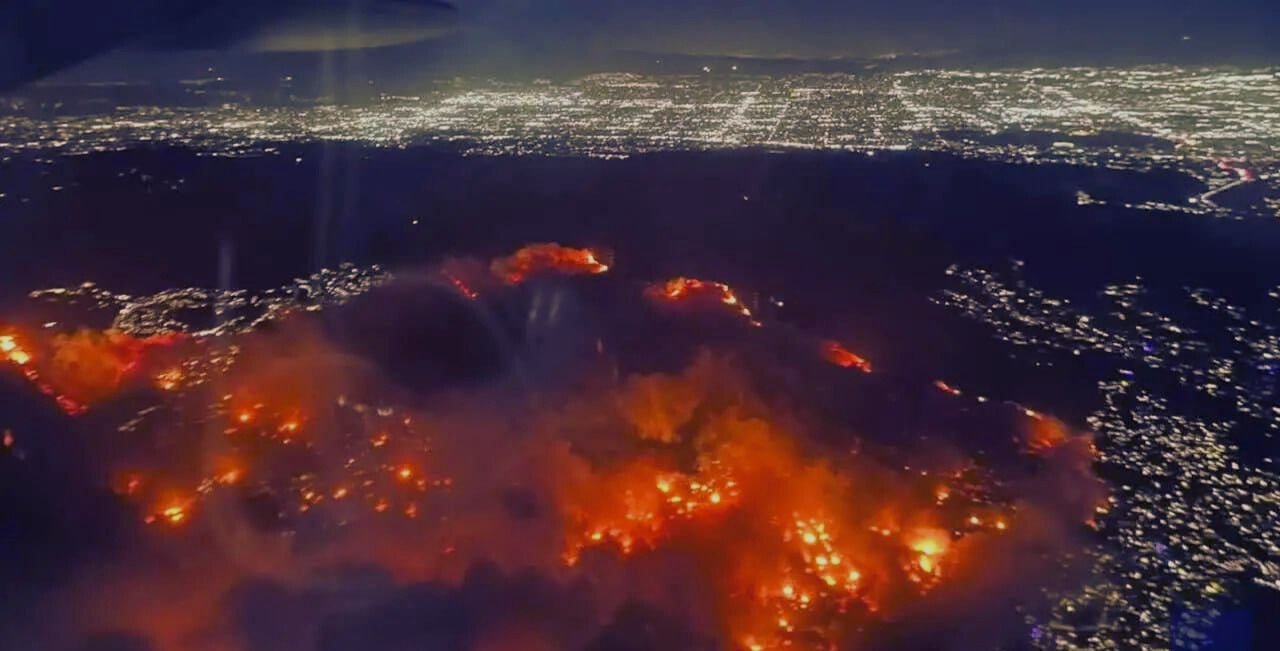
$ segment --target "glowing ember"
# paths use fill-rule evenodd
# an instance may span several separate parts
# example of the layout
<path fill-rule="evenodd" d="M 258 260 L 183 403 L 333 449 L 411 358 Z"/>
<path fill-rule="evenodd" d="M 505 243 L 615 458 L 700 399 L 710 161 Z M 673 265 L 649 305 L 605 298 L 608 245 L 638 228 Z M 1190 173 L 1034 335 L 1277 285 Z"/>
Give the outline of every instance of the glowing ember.
<path fill-rule="evenodd" d="M 179 501 L 175 500 L 170 502 L 156 513 L 145 518 L 146 524 L 160 523 L 175 527 L 185 523 L 188 519 L 189 500 L 185 500 Z"/>
<path fill-rule="evenodd" d="M 826 360 L 832 363 L 845 368 L 854 368 L 865 373 L 869 373 L 873 370 L 871 364 L 865 359 L 849 350 L 836 341 L 828 340 L 823 343 L 823 353 Z"/>
<path fill-rule="evenodd" d="M 609 266 L 600 260 L 595 252 L 589 249 L 579 249 L 562 246 L 556 243 L 538 243 L 525 246 L 509 256 L 493 260 L 490 268 L 493 274 L 507 284 L 518 284 L 537 274 L 552 272 L 569 275 L 588 274 L 599 274 L 609 271 Z"/>
<path fill-rule="evenodd" d="M 143 484 L 143 476 L 136 472 L 118 473 L 111 481 L 110 487 L 112 491 L 118 495 L 129 497 L 137 495 L 142 488 Z"/>
<path fill-rule="evenodd" d="M 961 390 L 941 380 L 936 380 L 933 385 L 943 392 L 954 397 L 962 395 Z"/>
<path fill-rule="evenodd" d="M 156 376 L 155 381 L 157 387 L 165 391 L 171 391 L 179 389 L 185 376 L 180 368 L 174 368 L 163 371 Z"/>
<path fill-rule="evenodd" d="M 31 360 L 30 354 L 20 347 L 14 335 L 0 335 L 0 353 L 4 354 L 7 360 L 17 365 L 22 366 L 28 364 Z"/>
<path fill-rule="evenodd" d="M 344 397 L 314 395 L 302 406 L 288 385 L 270 381 L 241 387 L 202 407 L 200 393 L 166 395 L 169 400 L 188 404 L 187 409 L 204 409 L 214 419 L 225 419 L 225 452 L 214 460 L 205 476 L 193 476 L 162 469 L 144 482 L 142 475 L 131 472 L 112 482 L 116 493 L 142 503 L 158 503 L 166 505 L 145 518 L 146 522 L 182 523 L 193 519 L 192 509 L 217 491 L 247 484 L 287 502 L 279 504 L 282 511 L 324 517 L 326 501 L 346 500 L 362 504 L 375 513 L 399 513 L 408 518 L 419 518 L 421 494 L 433 489 L 447 489 L 451 480 L 444 476 L 429 482 L 426 478 L 425 440 L 411 429 L 412 418 L 398 416 L 394 409 L 347 402 Z M 324 464 L 320 458 L 310 457 L 318 465 L 300 466 L 295 447 L 314 452 L 317 443 L 342 449 L 349 456 L 343 464 Z M 316 402 L 339 406 L 333 421 L 321 420 L 309 415 L 320 408 Z M 179 493 L 193 496 L 183 500 L 172 500 L 160 487 L 185 486 Z M 281 476 L 275 467 L 287 459 L 294 471 Z M 288 406 L 279 408 L 274 401 L 283 400 Z M 182 514 L 164 512 L 175 506 Z M 364 428 L 378 432 L 372 436 Z"/>
<path fill-rule="evenodd" d="M 440 272 L 450 284 L 454 288 L 462 295 L 469 300 L 476 300 L 480 295 L 461 279 L 457 276 L 447 271 Z"/>

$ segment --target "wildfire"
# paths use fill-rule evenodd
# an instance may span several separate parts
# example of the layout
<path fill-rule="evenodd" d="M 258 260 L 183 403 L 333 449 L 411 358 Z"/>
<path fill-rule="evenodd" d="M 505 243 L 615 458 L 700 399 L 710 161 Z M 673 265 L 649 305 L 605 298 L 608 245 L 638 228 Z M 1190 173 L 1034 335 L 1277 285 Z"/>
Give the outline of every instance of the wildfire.
<path fill-rule="evenodd" d="M 184 375 L 181 368 L 171 368 L 163 371 L 156 375 L 155 380 L 156 386 L 162 390 L 167 391 L 173 391 L 179 389 L 184 379 Z"/>
<path fill-rule="evenodd" d="M 145 517 L 143 522 L 150 524 L 160 523 L 173 527 L 185 524 L 189 520 L 190 510 L 193 500 L 170 498 L 163 503 L 157 511 Z"/>
<path fill-rule="evenodd" d="M 958 397 L 962 395 L 961 390 L 941 380 L 936 380 L 933 385 L 942 392 L 954 397 Z"/>
<path fill-rule="evenodd" d="M 15 334 L 0 335 L 0 352 L 6 360 L 20 368 L 26 378 L 42 392 L 54 398 L 60 407 L 69 414 L 76 415 L 87 411 L 88 405 L 109 398 L 140 368 L 148 351 L 169 346 L 182 338 L 176 334 L 137 338 L 116 330 L 97 331 L 81 329 L 69 334 L 57 334 L 33 347 Z"/>
<path fill-rule="evenodd" d="M 556 243 L 535 243 L 524 247 L 507 257 L 495 259 L 490 265 L 492 274 L 508 284 L 518 284 L 535 275 L 552 272 L 568 275 L 591 274 L 600 274 L 609 271 L 609 266 L 600 260 L 596 252 L 585 248 L 581 249 L 566 247 Z"/>
<path fill-rule="evenodd" d="M 872 366 L 867 360 L 849 350 L 838 342 L 831 340 L 823 342 L 823 353 L 826 360 L 838 366 L 846 368 L 855 368 L 864 373 L 872 373 Z"/>
<path fill-rule="evenodd" d="M 22 366 L 30 362 L 31 358 L 30 354 L 20 347 L 14 335 L 0 335 L 0 353 L 4 354 L 7 360 L 17 365 Z"/>
<path fill-rule="evenodd" d="M 464 281 L 459 277 L 447 270 L 442 270 L 441 274 L 449 283 L 460 294 L 469 300 L 476 300 L 480 295 Z"/>
<path fill-rule="evenodd" d="M 93 403 L 110 396 L 142 364 L 144 354 L 150 349 L 171 345 L 180 338 L 176 335 L 164 335 L 142 338 L 137 338 L 116 330 L 96 331 L 82 329 L 73 333 L 56 335 L 52 342 L 53 354 L 47 370 L 49 379 L 63 393 L 80 402 Z"/>
<path fill-rule="evenodd" d="M 706 371 L 696 365 L 682 377 L 641 384 L 648 404 L 682 400 L 682 414 L 704 410 L 700 424 L 687 438 L 654 436 L 642 427 L 633 431 L 637 437 L 669 446 L 602 473 L 576 470 L 561 500 L 568 527 L 563 561 L 576 568 L 591 548 L 613 549 L 624 558 L 671 545 L 701 549 L 709 572 L 719 586 L 720 606 L 731 638 L 764 649 L 792 646 L 816 632 L 829 641 L 840 639 L 839 629 L 933 588 L 942 579 L 953 535 L 996 534 L 1005 527 L 965 528 L 972 488 L 963 484 L 938 486 L 935 480 L 910 471 L 889 483 L 854 468 L 837 468 L 803 453 L 792 437 L 761 412 L 749 418 L 733 407 L 716 408 L 707 385 L 690 384 L 691 378 L 714 382 Z M 947 523 L 939 526 L 885 527 L 874 524 L 887 517 L 892 521 Z M 693 468 L 679 470 L 680 450 L 697 451 Z M 888 485 L 897 485 L 901 494 L 877 495 Z M 884 501 L 899 504 L 887 516 Z M 680 395 L 657 398 L 652 395 L 665 391 Z M 633 380 L 626 391 L 638 391 Z M 973 478 L 960 472 L 956 480 Z M 669 422 L 683 423 L 683 414 Z M 624 412 L 634 421 L 634 410 Z"/>
<path fill-rule="evenodd" d="M 744 304 L 730 287 L 724 283 L 681 277 L 675 277 L 663 283 L 650 285 L 645 294 L 656 300 L 670 302 L 697 302 L 705 300 L 713 300 L 728 307 L 743 317 L 753 326 L 762 326 L 761 322 L 756 320 L 751 310 Z"/>
<path fill-rule="evenodd" d="M 281 509 L 299 514 L 322 513 L 325 502 L 344 500 L 361 502 L 374 513 L 396 512 L 410 518 L 420 517 L 419 499 L 427 491 L 449 488 L 451 479 L 442 475 L 430 480 L 425 470 L 424 439 L 411 428 L 412 419 L 395 414 L 395 409 L 378 408 L 321 395 L 310 398 L 321 403 L 339 404 L 341 411 L 333 421 L 317 419 L 310 412 L 316 405 L 276 404 L 276 398 L 256 394 L 263 388 L 255 386 L 227 394 L 205 407 L 213 418 L 223 419 L 226 451 L 214 460 L 204 475 L 192 477 L 163 469 L 147 474 L 131 470 L 118 475 L 111 488 L 121 496 L 143 504 L 161 504 L 143 519 L 149 523 L 183 524 L 192 520 L 195 507 L 215 492 L 248 484 L 268 490 L 273 495 L 294 497 L 295 502 L 281 504 Z M 278 475 L 277 463 L 286 459 L 293 465 L 300 458 L 290 450 L 300 447 L 313 452 L 317 443 L 340 448 L 351 456 L 337 468 L 326 464 L 310 467 L 298 467 L 286 477 Z M 200 401 L 199 395 L 173 395 L 173 400 Z M 171 497 L 174 493 L 191 496 L 180 500 Z"/>
<path fill-rule="evenodd" d="M 921 529 L 914 533 L 908 548 L 918 554 L 915 560 L 917 567 L 927 575 L 935 576 L 941 573 L 940 558 L 948 549 L 951 541 L 946 532 L 935 529 Z"/>
<path fill-rule="evenodd" d="M 79 415 L 87 411 L 88 407 L 74 399 L 61 393 L 57 387 L 45 380 L 33 362 L 33 355 L 25 348 L 15 334 L 0 335 L 0 353 L 4 354 L 4 359 L 18 367 L 25 378 L 42 393 L 53 398 L 56 404 L 68 415 Z"/>
<path fill-rule="evenodd" d="M 75 399 L 103 400 L 135 374 L 162 391 L 147 393 L 172 409 L 155 409 L 155 431 L 177 431 L 165 453 L 188 456 L 144 469 L 112 467 L 111 489 L 138 507 L 146 523 L 187 527 L 219 509 L 201 509 L 211 495 L 266 495 L 281 519 L 326 517 L 353 531 L 361 513 L 370 528 L 441 527 L 411 541 L 416 555 L 424 540 L 442 541 L 437 549 L 458 559 L 486 558 L 486 535 L 504 538 L 495 548 L 509 549 L 508 512 L 499 525 L 469 520 L 471 507 L 529 478 L 538 512 L 551 526 L 530 527 L 548 538 L 527 546 L 541 563 L 569 576 L 608 564 L 640 569 L 678 554 L 694 558 L 726 639 L 749 649 L 836 648 L 873 617 L 894 616 L 944 582 L 962 580 L 972 544 L 1022 525 L 1004 488 L 979 461 L 949 461 L 941 468 L 887 451 L 863 455 L 833 454 L 821 415 L 794 411 L 804 400 L 765 400 L 749 375 L 729 358 L 705 353 L 682 373 L 624 376 L 555 390 L 509 409 L 556 423 L 519 440 L 514 454 L 497 446 L 475 444 L 472 413 L 417 415 L 371 397 L 364 383 L 348 379 L 327 347 L 318 355 L 295 355 L 290 341 L 261 347 L 266 359 L 251 369 L 219 367 L 219 382 L 198 382 L 204 370 L 191 359 L 148 358 L 145 352 L 175 340 L 171 337 L 137 338 L 113 331 L 79 331 L 36 346 L 16 334 L 0 335 L 0 355 L 62 404 L 81 409 Z M 429 281 L 475 301 L 503 282 L 514 286 L 539 273 L 600 274 L 610 270 L 593 251 L 542 242 L 491 263 L 444 268 Z M 734 291 L 724 283 L 680 277 L 646 287 L 649 300 L 703 306 L 762 325 Z M 1086 438 L 1070 434 L 1058 420 L 1024 409 L 1029 421 L 1026 450 L 1046 454 Z M 871 374 L 872 363 L 834 340 L 823 340 L 820 353 L 829 363 Z M 440 452 L 415 423 L 428 423 L 433 432 L 462 432 L 456 460 Z M 556 391 L 585 392 L 583 411 L 555 409 Z M 222 429 L 212 464 L 204 436 L 192 435 L 192 423 Z M 475 410 L 464 395 L 430 408 Z M 466 497 L 438 508 L 453 490 L 452 468 Z M 961 391 L 937 380 L 937 389 L 957 397 Z M 509 482 L 494 491 L 485 472 Z M 815 423 L 825 436 L 809 436 L 804 430 Z"/>
<path fill-rule="evenodd" d="M 1056 420 L 1037 418 L 1029 426 L 1027 435 L 1026 444 L 1027 451 L 1033 453 L 1043 453 L 1061 445 L 1068 440 L 1068 434 L 1064 425 Z"/>
<path fill-rule="evenodd" d="M 1075 448 L 1083 451 L 1082 456 L 1088 459 L 1096 459 L 1097 451 L 1090 433 L 1073 433 L 1063 421 L 1038 413 L 1027 422 L 1025 452 L 1035 455 L 1046 455 L 1058 450 L 1069 448 Z"/>
<path fill-rule="evenodd" d="M 626 556 L 639 548 L 654 549 L 674 521 L 691 519 L 726 507 L 739 497 L 738 486 L 733 479 L 709 472 L 694 476 L 660 469 L 655 459 L 644 459 L 628 465 L 614 474 L 582 488 L 589 492 L 602 489 L 608 492 L 594 495 L 590 505 L 570 506 L 571 517 L 581 523 L 581 529 L 567 536 L 569 540 L 564 558 L 569 565 L 575 564 L 582 551 L 587 547 L 610 543 Z M 575 498 L 587 498 L 587 494 L 575 494 Z"/>
<path fill-rule="evenodd" d="M 172 506 L 163 510 L 161 514 L 167 523 L 174 525 L 180 524 L 186 517 L 185 510 L 180 506 Z"/>

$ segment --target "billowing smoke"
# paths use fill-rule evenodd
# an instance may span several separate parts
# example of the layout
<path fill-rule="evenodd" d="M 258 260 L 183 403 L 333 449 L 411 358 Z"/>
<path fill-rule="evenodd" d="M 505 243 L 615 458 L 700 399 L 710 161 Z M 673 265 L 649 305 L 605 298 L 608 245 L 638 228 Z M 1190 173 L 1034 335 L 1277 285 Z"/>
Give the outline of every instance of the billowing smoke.
<path fill-rule="evenodd" d="M 892 374 L 836 342 L 775 321 L 726 284 L 685 278 L 656 283 L 628 277 L 593 251 L 542 243 L 490 263 L 456 258 L 428 271 L 402 271 L 327 309 L 272 309 L 256 328 L 159 339 L 116 333 L 10 337 L 9 365 L 20 368 L 54 357 L 43 376 L 94 407 L 80 422 L 109 443 L 90 471 L 133 523 L 119 548 L 37 598 L 57 626 L 24 626 L 16 639 L 50 648 L 188 650 L 869 648 L 955 648 L 1007 644 L 1024 637 L 1024 615 L 1045 608 L 1043 590 L 1081 581 L 1076 559 L 1104 493 L 1093 473 L 1090 439 L 1048 416 L 1007 404 L 978 405 L 961 395 Z M 897 427 L 889 394 L 914 396 L 911 433 Z M 950 634 L 962 621 L 984 633 L 959 642 Z M 19 340 L 44 351 L 14 360 Z"/>

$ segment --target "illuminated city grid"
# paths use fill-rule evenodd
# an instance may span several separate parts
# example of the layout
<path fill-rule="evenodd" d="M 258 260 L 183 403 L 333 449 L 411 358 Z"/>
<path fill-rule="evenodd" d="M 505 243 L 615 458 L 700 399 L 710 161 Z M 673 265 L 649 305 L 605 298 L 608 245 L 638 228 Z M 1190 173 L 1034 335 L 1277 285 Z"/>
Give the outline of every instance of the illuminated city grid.
<path fill-rule="evenodd" d="M 1264 321 L 1206 290 L 1186 290 L 1186 301 L 1204 323 L 1198 332 L 1151 308 L 1149 291 L 1137 282 L 1106 287 L 1100 295 L 1110 306 L 1105 310 L 1088 310 L 1030 287 L 1016 274 L 1008 283 L 989 270 L 952 268 L 948 272 L 959 284 L 938 297 L 938 302 L 992 327 L 998 338 L 1022 350 L 1055 351 L 1071 358 L 1097 356 L 1114 364 L 1114 375 L 1097 383 L 1101 408 L 1088 419 L 1096 434 L 1100 467 L 1112 486 L 1111 506 L 1098 514 L 1097 527 L 1105 538 L 1094 550 L 1095 582 L 1078 594 L 1058 595 L 1054 616 L 1041 630 L 1042 647 L 1062 649 L 1205 648 L 1199 633 L 1237 596 L 1244 581 L 1267 589 L 1280 590 L 1280 482 L 1273 457 L 1248 458 L 1240 452 L 1240 437 L 1272 441 L 1276 434 L 1280 403 L 1275 380 L 1280 369 L 1280 341 L 1274 312 Z M 1207 402 L 1235 412 L 1235 418 L 1206 417 L 1184 399 L 1174 400 L 1162 389 L 1169 380 L 1201 395 Z M 1191 614 L 1173 622 L 1175 604 Z M 1280 291 L 1272 291 L 1273 311 L 1280 308 Z"/>
<path fill-rule="evenodd" d="M 185 91 L 227 100 L 216 106 L 120 106 L 63 113 L 35 100 L 13 97 L 0 110 L 0 150 L 105 151 L 148 145 L 179 145 L 224 155 L 268 151 L 278 143 L 344 141 L 380 146 L 447 144 L 468 154 L 575 155 L 614 157 L 653 151 L 739 148 L 847 150 L 869 153 L 898 150 L 946 151 L 969 157 L 1018 163 L 1064 163 L 1125 169 L 1169 168 L 1188 173 L 1208 184 L 1207 192 L 1182 204 L 1142 203 L 1133 207 L 1232 216 L 1213 201 L 1218 192 L 1248 182 L 1280 183 L 1280 69 L 1149 67 L 1123 68 L 1041 68 L 986 71 L 926 70 L 876 74 L 805 74 L 778 76 L 596 74 L 561 83 L 544 80 L 517 83 L 475 79 L 442 81 L 417 96 L 386 95 L 367 104 L 351 105 L 303 101 L 276 107 L 249 102 L 227 79 L 189 80 Z M 1280 216 L 1280 199 L 1271 191 L 1259 213 Z"/>

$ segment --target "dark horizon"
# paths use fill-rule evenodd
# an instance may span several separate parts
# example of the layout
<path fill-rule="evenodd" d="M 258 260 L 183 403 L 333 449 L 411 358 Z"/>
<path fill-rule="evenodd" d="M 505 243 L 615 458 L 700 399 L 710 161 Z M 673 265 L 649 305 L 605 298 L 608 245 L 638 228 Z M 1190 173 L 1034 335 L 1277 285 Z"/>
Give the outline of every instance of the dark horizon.
<path fill-rule="evenodd" d="M 1006 67 L 1156 63 L 1280 64 L 1280 8 L 1265 0 L 1243 0 L 1224 7 L 1185 0 L 1074 3 L 1068 8 L 1048 3 L 998 1 L 958 4 L 913 0 L 835 6 L 814 0 L 742 4 L 720 0 L 687 2 L 607 3 L 572 0 L 534 5 L 506 0 L 461 1 L 435 32 L 424 22 L 420 36 L 391 36 L 396 24 L 374 22 L 384 12 L 448 6 L 429 0 L 324 0 L 309 4 L 281 4 L 269 14 L 247 10 L 244 0 L 196 1 L 134 6 L 77 0 L 41 3 L 41 10 L 21 3 L 0 13 L 11 32 L 0 31 L 0 42 L 18 50 L 8 60 L 25 79 L 109 79 L 120 74 L 137 76 L 183 74 L 206 67 L 303 71 L 323 67 L 352 69 L 369 78 L 416 79 L 470 74 L 509 77 L 578 74 L 636 67 L 646 60 L 723 61 L 735 59 L 768 67 L 781 63 L 825 69 L 863 68 L 870 63 L 931 66 Z M 360 47 L 301 53 L 247 52 L 245 47 L 261 40 L 263 24 L 291 30 L 293 42 L 309 37 L 317 49 L 342 30 L 357 30 L 369 45 L 411 37 L 412 41 L 385 47 Z M 298 15 L 297 6 L 330 7 L 327 13 Z"/>

